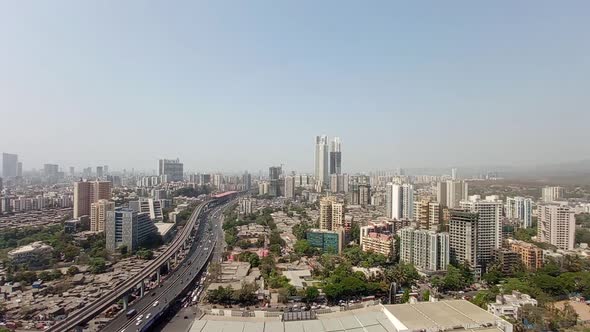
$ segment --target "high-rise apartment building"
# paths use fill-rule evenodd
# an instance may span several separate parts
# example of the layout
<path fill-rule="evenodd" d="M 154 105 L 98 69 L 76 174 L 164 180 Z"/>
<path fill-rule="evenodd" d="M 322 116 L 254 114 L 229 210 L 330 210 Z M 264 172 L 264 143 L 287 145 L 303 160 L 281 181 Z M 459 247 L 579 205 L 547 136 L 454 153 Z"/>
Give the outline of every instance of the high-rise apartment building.
<path fill-rule="evenodd" d="M 139 213 L 131 209 L 123 208 L 119 208 L 115 210 L 107 212 L 107 218 L 105 227 L 106 245 L 106 249 L 112 252 L 123 245 L 127 246 L 129 251 L 134 251 L 157 233 L 157 228 L 151 220 L 148 213 Z"/>
<path fill-rule="evenodd" d="M 452 168 L 451 171 L 451 180 L 457 180 L 457 168 Z"/>
<path fill-rule="evenodd" d="M 341 141 L 339 137 L 334 137 L 330 145 L 330 155 L 329 174 L 342 174 L 341 165 L 341 158 L 342 154 L 341 149 Z"/>
<path fill-rule="evenodd" d="M 460 206 L 460 201 L 467 199 L 468 195 L 468 183 L 464 181 L 456 181 L 450 180 L 452 181 L 447 181 L 446 186 L 447 193 L 446 198 L 448 208 L 456 208 Z"/>
<path fill-rule="evenodd" d="M 479 195 L 470 196 L 468 200 L 462 201 L 460 203 L 461 208 L 478 214 L 477 231 L 477 254 L 478 264 L 484 266 L 492 260 L 493 250 L 501 247 L 502 237 L 502 226 L 501 222 L 502 202 L 497 196 L 488 196 L 482 200 Z"/>
<path fill-rule="evenodd" d="M 97 166 L 96 169 L 96 175 L 98 179 L 102 179 L 104 176 L 104 170 L 102 166 Z"/>
<path fill-rule="evenodd" d="M 407 227 L 400 230 L 400 261 L 413 264 L 418 269 L 424 271 L 441 271 L 446 270 L 449 263 L 449 233 L 437 233 L 434 231 L 416 229 L 412 227 Z"/>
<path fill-rule="evenodd" d="M 329 173 L 329 154 L 328 137 L 324 135 L 320 136 L 316 136 L 315 145 L 315 169 L 316 189 L 323 189 L 328 187 Z"/>
<path fill-rule="evenodd" d="M 451 263 L 460 264 L 467 264 L 476 271 L 476 273 L 481 274 L 481 266 L 478 262 L 477 249 L 478 221 L 478 213 L 461 210 L 450 210 L 449 231 L 449 255 Z"/>
<path fill-rule="evenodd" d="M 285 179 L 285 186 L 284 184 L 285 192 L 285 197 L 288 198 L 293 199 L 295 196 L 295 177 L 293 176 L 286 176 Z"/>
<path fill-rule="evenodd" d="M 23 175 L 23 166 L 22 162 L 17 162 L 17 178 L 21 178 Z"/>
<path fill-rule="evenodd" d="M 59 171 L 59 166 L 55 164 L 44 164 L 43 171 L 45 177 L 57 178 Z"/>
<path fill-rule="evenodd" d="M 282 174 L 282 167 L 278 166 L 274 166 L 269 168 L 269 195 L 272 197 L 277 197 L 281 196 L 281 193 L 280 178 Z"/>
<path fill-rule="evenodd" d="M 242 175 L 242 179 L 243 189 L 245 190 L 249 190 L 252 188 L 251 175 L 247 171 Z"/>
<path fill-rule="evenodd" d="M 543 204 L 538 206 L 538 227 L 537 240 L 540 242 L 544 242 L 553 245 L 559 249 L 566 250 L 570 250 L 574 249 L 575 235 L 575 211 L 566 204 L 550 203 L 548 204 Z"/>
<path fill-rule="evenodd" d="M 2 175 L 5 180 L 12 179 L 10 178 L 15 178 L 18 176 L 17 169 L 18 159 L 18 155 L 14 154 L 4 153 L 2 155 Z"/>
<path fill-rule="evenodd" d="M 166 182 L 178 182 L 183 181 L 184 177 L 183 172 L 183 163 L 181 163 L 179 159 L 173 160 L 164 159 L 160 159 L 159 162 L 158 175 L 162 176 Z"/>
<path fill-rule="evenodd" d="M 101 199 L 94 203 L 91 203 L 90 216 L 90 231 L 97 232 L 101 232 L 105 230 L 105 226 L 107 214 L 108 211 L 114 211 L 115 207 L 115 203 L 111 201 L 105 199 Z"/>
<path fill-rule="evenodd" d="M 320 201 L 320 221 L 319 225 L 321 230 L 333 230 L 342 227 L 344 218 L 344 207 L 343 203 L 339 202 L 334 196 L 329 196 L 327 197 L 323 197 Z"/>
<path fill-rule="evenodd" d="M 437 200 L 440 205 L 444 207 L 448 207 L 447 196 L 447 182 L 438 182 L 437 185 Z"/>
<path fill-rule="evenodd" d="M 78 218 L 84 215 L 90 215 L 91 204 L 103 199 L 110 200 L 111 198 L 112 183 L 107 181 L 96 181 L 92 182 L 84 181 L 74 182 L 74 208 L 73 217 Z"/>
<path fill-rule="evenodd" d="M 414 198 L 413 200 L 414 189 L 412 184 L 401 184 L 388 183 L 386 186 L 386 209 L 387 217 L 394 219 L 404 219 L 413 220 Z"/>
<path fill-rule="evenodd" d="M 520 222 L 522 227 L 526 228 L 530 228 L 532 225 L 532 206 L 533 204 L 532 199 L 528 198 L 520 197 L 508 197 L 506 203 L 505 212 L 506 210 L 506 217 L 510 219 L 518 219 Z"/>
<path fill-rule="evenodd" d="M 563 187 L 555 186 L 549 186 L 542 188 L 542 200 L 547 203 L 562 200 L 564 196 L 565 192 L 564 188 Z"/>

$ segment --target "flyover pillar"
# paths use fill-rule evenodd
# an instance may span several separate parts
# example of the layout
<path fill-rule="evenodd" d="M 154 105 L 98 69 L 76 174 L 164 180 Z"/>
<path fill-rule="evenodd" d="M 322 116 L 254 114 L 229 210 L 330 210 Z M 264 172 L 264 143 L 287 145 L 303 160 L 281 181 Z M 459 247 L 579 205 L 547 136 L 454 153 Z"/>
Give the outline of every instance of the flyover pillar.
<path fill-rule="evenodd" d="M 128 294 L 125 294 L 123 298 L 123 307 L 124 311 L 126 311 L 128 307 Z"/>

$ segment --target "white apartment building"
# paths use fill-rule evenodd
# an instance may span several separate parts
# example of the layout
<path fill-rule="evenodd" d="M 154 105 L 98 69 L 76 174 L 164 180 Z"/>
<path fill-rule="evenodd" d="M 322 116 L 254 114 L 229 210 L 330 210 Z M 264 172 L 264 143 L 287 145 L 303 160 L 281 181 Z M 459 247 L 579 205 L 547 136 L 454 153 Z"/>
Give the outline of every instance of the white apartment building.
<path fill-rule="evenodd" d="M 548 243 L 554 245 L 559 249 L 568 250 L 574 249 L 575 233 L 575 214 L 574 210 L 564 203 L 551 203 L 549 204 L 543 204 L 538 206 L 538 229 L 537 233 L 538 241 Z"/>
<path fill-rule="evenodd" d="M 414 188 L 412 184 L 396 184 L 391 182 L 386 185 L 386 209 L 387 217 L 391 219 L 395 219 L 399 220 L 404 219 L 413 220 L 414 218 L 413 212 L 414 206 Z"/>
<path fill-rule="evenodd" d="M 404 262 L 413 264 L 418 269 L 422 271 L 445 271 L 450 261 L 449 246 L 449 233 L 438 233 L 430 230 L 416 229 L 412 227 L 407 227 L 400 230 L 400 260 Z"/>
<path fill-rule="evenodd" d="M 512 219 L 516 219 L 520 220 L 522 227 L 526 228 L 530 228 L 532 225 L 532 210 L 533 204 L 532 199 L 528 198 L 520 197 L 508 197 L 506 203 L 505 212 L 506 210 L 506 217 Z"/>
<path fill-rule="evenodd" d="M 564 196 L 565 191 L 563 187 L 555 186 L 549 186 L 542 188 L 542 200 L 547 203 L 548 203 L 561 200 Z"/>
<path fill-rule="evenodd" d="M 460 202 L 461 208 L 478 214 L 477 231 L 477 259 L 478 263 L 484 265 L 492 260 L 493 250 L 501 247 L 502 236 L 501 221 L 502 201 L 496 196 L 487 196 L 483 200 L 479 195 L 469 196 L 469 199 Z"/>

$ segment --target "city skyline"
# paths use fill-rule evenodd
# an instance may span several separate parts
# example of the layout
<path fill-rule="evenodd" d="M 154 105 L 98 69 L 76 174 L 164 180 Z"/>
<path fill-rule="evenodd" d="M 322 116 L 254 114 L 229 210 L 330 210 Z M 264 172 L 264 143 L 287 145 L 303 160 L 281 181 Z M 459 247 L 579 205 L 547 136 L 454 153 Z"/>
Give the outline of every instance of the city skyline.
<path fill-rule="evenodd" d="M 27 169 L 47 163 L 78 167 L 107 164 L 117 169 L 152 169 L 155 159 L 180 157 L 189 169 L 233 171 L 265 169 L 279 160 L 290 169 L 313 172 L 312 137 L 326 132 L 343 138 L 346 160 L 343 172 L 392 168 L 518 165 L 588 159 L 590 134 L 584 127 L 590 116 L 585 110 L 590 101 L 584 90 L 590 67 L 584 56 L 590 49 L 578 40 L 579 32 L 590 28 L 582 2 L 575 6 L 545 3 L 532 5 L 503 2 L 485 5 L 470 3 L 418 5 L 378 2 L 371 6 L 333 3 L 262 4 L 233 4 L 209 3 L 177 5 L 107 2 L 95 4 L 56 1 L 49 4 L 9 3 L 1 12 L 4 52 L 0 56 L 0 112 L 6 121 L 0 121 L 0 150 L 19 154 Z M 80 139 L 92 130 L 109 132 L 97 140 Z M 568 17 L 550 26 L 553 17 Z"/>

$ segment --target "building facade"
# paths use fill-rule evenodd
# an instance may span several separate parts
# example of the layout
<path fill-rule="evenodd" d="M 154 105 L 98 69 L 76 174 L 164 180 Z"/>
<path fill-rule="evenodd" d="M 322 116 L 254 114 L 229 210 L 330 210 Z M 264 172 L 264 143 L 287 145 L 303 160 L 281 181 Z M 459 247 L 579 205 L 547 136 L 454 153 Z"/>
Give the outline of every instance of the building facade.
<path fill-rule="evenodd" d="M 402 184 L 388 183 L 386 186 L 386 213 L 388 218 L 401 220 L 404 219 L 413 220 L 414 198 L 413 199 L 414 191 L 413 185 L 409 184 Z"/>
<path fill-rule="evenodd" d="M 181 163 L 179 159 L 174 160 L 164 159 L 159 159 L 158 175 L 164 179 L 165 182 L 178 182 L 183 181 L 184 177 L 183 168 L 183 163 Z"/>
<path fill-rule="evenodd" d="M 549 203 L 563 199 L 565 191 L 563 187 L 555 186 L 548 186 L 543 188 L 542 189 L 542 200 L 547 203 Z"/>
<path fill-rule="evenodd" d="M 316 136 L 315 143 L 315 168 L 316 190 L 320 191 L 323 189 L 328 187 L 329 173 L 329 154 L 328 137 L 324 135 L 320 136 Z"/>
<path fill-rule="evenodd" d="M 450 260 L 449 247 L 449 233 L 437 233 L 434 231 L 407 227 L 400 230 L 400 261 L 413 264 L 418 270 L 433 272 L 446 270 Z"/>
<path fill-rule="evenodd" d="M 565 204 L 550 203 L 552 204 L 543 204 L 538 206 L 538 222 L 537 237 L 539 242 L 544 242 L 553 245 L 559 249 L 566 250 L 570 250 L 574 249 L 575 235 L 575 211 Z"/>
<path fill-rule="evenodd" d="M 151 220 L 148 213 L 139 213 L 131 209 L 125 208 L 119 208 L 115 210 L 107 212 L 107 221 L 105 226 L 106 244 L 106 249 L 113 252 L 122 246 L 127 246 L 129 251 L 135 251 L 152 236 L 157 233 L 157 228 Z"/>
<path fill-rule="evenodd" d="M 114 211 L 115 207 L 115 203 L 109 200 L 101 199 L 96 202 L 91 204 L 90 219 L 90 231 L 97 232 L 103 232 L 105 229 L 105 225 L 108 211 Z"/>
<path fill-rule="evenodd" d="M 528 228 L 532 227 L 532 210 L 533 204 L 532 199 L 528 198 L 520 197 L 508 197 L 506 203 L 506 208 L 505 206 L 506 213 L 506 217 L 513 219 L 518 219 L 521 223 L 522 228 Z"/>
<path fill-rule="evenodd" d="M 321 249 L 323 253 L 328 253 L 341 254 L 343 249 L 344 237 L 344 230 L 342 229 L 330 231 L 332 230 L 309 229 L 306 234 L 306 238 L 308 242 L 312 247 Z"/>

